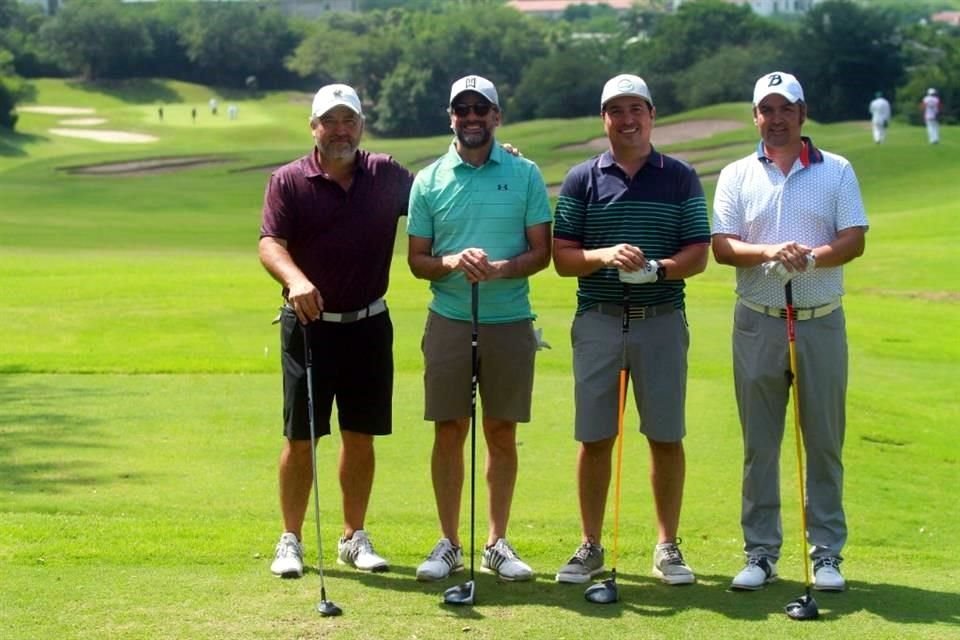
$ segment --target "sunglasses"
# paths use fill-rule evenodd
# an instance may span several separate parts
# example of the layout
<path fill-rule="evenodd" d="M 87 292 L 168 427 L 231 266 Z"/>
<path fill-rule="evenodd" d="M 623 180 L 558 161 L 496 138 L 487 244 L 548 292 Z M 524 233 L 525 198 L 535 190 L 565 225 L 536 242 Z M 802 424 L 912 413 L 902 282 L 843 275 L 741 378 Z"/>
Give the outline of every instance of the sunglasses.
<path fill-rule="evenodd" d="M 493 106 L 490 102 L 480 102 L 475 104 L 465 104 L 461 103 L 452 105 L 451 110 L 456 116 L 462 118 L 467 116 L 472 111 L 479 117 L 484 117 L 490 112 Z"/>

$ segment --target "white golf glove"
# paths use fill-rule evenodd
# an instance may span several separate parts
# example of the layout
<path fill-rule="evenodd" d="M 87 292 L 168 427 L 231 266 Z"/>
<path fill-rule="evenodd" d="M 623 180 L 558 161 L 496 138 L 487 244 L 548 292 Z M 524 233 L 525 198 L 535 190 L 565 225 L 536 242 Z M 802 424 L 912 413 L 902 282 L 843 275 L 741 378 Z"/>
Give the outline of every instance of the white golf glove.
<path fill-rule="evenodd" d="M 643 284 L 657 281 L 658 277 L 658 270 L 660 266 L 656 260 L 647 260 L 644 268 L 636 271 L 630 272 L 619 270 L 619 281 L 631 284 Z"/>
<path fill-rule="evenodd" d="M 806 255 L 807 260 L 806 272 L 792 271 L 788 270 L 784 264 L 778 261 L 768 261 L 762 265 L 766 276 L 772 276 L 778 278 L 783 285 L 790 281 L 802 273 L 808 272 L 816 267 L 816 260 L 812 252 Z"/>

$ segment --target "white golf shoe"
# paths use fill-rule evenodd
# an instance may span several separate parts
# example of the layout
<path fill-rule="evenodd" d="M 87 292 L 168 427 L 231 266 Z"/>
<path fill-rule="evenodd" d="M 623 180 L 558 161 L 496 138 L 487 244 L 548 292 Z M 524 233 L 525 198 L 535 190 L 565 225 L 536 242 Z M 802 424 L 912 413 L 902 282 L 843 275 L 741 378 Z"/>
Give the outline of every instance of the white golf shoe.
<path fill-rule="evenodd" d="M 817 558 L 813 565 L 814 575 L 814 589 L 822 591 L 843 591 L 845 588 L 845 580 L 839 569 L 842 559 L 835 556 Z"/>
<path fill-rule="evenodd" d="M 745 567 L 735 576 L 731 584 L 731 589 L 736 590 L 746 590 L 753 591 L 761 589 L 766 584 L 773 582 L 777 579 L 776 563 L 765 556 L 750 556 Z"/>
<path fill-rule="evenodd" d="M 531 567 L 521 560 L 507 540 L 499 537 L 495 544 L 484 549 L 481 565 L 481 570 L 488 573 L 494 573 L 502 579 L 509 581 L 524 581 L 533 578 L 533 571 Z"/>
<path fill-rule="evenodd" d="M 303 574 L 303 548 L 296 535 L 290 532 L 284 532 L 276 546 L 275 555 L 271 565 L 271 572 L 278 577 L 289 578 L 300 578 Z"/>
<path fill-rule="evenodd" d="M 376 553 L 368 535 L 364 530 L 355 530 L 350 539 L 340 538 L 338 545 L 338 563 L 350 566 L 362 571 L 379 572 L 384 572 L 389 570 L 388 562 Z"/>
<path fill-rule="evenodd" d="M 441 538 L 424 562 L 419 565 L 416 572 L 416 578 L 420 581 L 432 581 L 443 580 L 455 572 L 463 570 L 462 548 L 454 545 L 446 538 Z"/>

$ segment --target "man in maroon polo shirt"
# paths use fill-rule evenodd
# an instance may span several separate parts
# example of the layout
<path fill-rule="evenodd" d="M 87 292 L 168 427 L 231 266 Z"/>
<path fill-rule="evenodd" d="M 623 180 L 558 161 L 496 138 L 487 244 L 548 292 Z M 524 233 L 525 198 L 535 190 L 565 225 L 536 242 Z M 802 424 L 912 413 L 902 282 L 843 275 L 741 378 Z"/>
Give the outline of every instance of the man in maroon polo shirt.
<path fill-rule="evenodd" d="M 358 149 L 365 124 L 357 92 L 345 84 L 322 86 L 313 100 L 309 121 L 316 147 L 309 154 L 274 171 L 266 188 L 258 254 L 266 270 L 283 286 L 284 305 L 280 315 L 284 402 L 284 443 L 279 462 L 279 494 L 284 528 L 270 570 L 279 577 L 302 577 L 303 570 L 302 527 L 313 481 L 305 367 L 304 334 L 306 330 L 313 357 L 314 416 L 318 436 L 329 435 L 332 404 L 336 398 L 341 438 L 339 466 L 344 528 L 338 547 L 338 562 L 366 571 L 386 571 L 389 563 L 375 552 L 364 525 L 374 474 L 375 461 L 373 437 L 391 433 L 393 374 L 393 327 L 384 301 L 399 216 L 405 216 L 413 175 L 388 156 Z"/>

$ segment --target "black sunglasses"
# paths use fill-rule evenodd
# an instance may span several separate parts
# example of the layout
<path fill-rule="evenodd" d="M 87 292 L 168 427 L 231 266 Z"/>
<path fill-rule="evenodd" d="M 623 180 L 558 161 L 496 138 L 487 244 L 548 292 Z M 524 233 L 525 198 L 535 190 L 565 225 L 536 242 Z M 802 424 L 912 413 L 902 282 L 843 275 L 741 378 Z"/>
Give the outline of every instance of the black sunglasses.
<path fill-rule="evenodd" d="M 485 117 L 494 106 L 488 102 L 480 102 L 475 104 L 465 104 L 461 103 L 452 105 L 451 110 L 456 116 L 462 118 L 467 116 L 472 111 L 479 117 Z"/>

